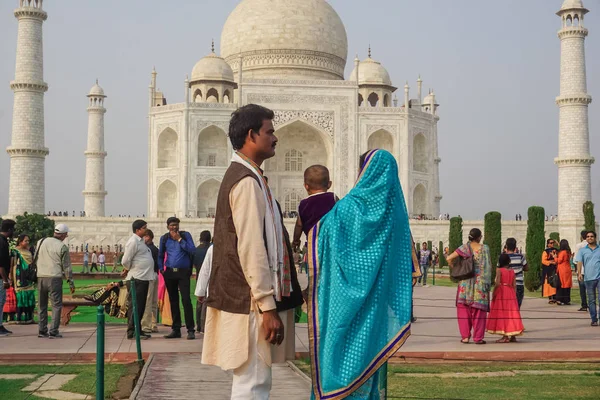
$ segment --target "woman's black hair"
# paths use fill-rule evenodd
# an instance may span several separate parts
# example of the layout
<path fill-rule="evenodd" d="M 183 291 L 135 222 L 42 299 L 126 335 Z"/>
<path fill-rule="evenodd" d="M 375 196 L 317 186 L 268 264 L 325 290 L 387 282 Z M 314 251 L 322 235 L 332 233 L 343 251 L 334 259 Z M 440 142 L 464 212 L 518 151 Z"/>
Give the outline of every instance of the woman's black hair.
<path fill-rule="evenodd" d="M 372 151 L 370 150 L 361 155 L 359 161 L 359 173 L 362 172 L 363 169 L 365 165 L 367 155 Z"/>
<path fill-rule="evenodd" d="M 21 244 L 25 239 L 25 238 L 29 238 L 31 241 L 31 237 L 27 234 L 22 234 L 18 236 L 16 244 L 17 246 Z"/>
<path fill-rule="evenodd" d="M 475 241 L 480 238 L 482 237 L 482 233 L 480 229 L 476 228 L 474 228 L 470 230 L 468 238 L 469 241 Z"/>
<path fill-rule="evenodd" d="M 560 242 L 559 252 L 560 251 L 567 250 L 570 255 L 571 251 L 568 240 L 564 239 L 563 238 Z"/>

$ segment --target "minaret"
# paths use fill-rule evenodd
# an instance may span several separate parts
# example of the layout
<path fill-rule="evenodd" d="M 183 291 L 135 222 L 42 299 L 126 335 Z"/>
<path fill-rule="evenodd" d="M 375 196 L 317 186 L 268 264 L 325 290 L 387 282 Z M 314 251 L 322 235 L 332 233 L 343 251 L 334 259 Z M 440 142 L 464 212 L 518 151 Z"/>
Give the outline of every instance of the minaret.
<path fill-rule="evenodd" d="M 103 90 L 97 82 L 91 89 L 87 96 L 89 100 L 87 109 L 88 113 L 88 136 L 87 149 L 84 153 L 86 157 L 86 175 L 84 195 L 84 208 L 86 216 L 91 217 L 105 217 L 105 198 L 107 194 L 105 187 L 105 164 L 104 160 L 107 154 L 104 145 L 104 115 L 107 111 L 104 107 L 104 100 L 106 97 Z"/>
<path fill-rule="evenodd" d="M 16 56 L 15 79 L 9 84 L 14 93 L 14 101 L 11 144 L 7 149 L 10 159 L 10 174 L 8 215 L 13 216 L 20 215 L 25 212 L 45 214 L 45 158 L 50 151 L 45 147 L 44 132 L 44 94 L 49 86 L 43 81 L 43 41 L 42 24 L 47 18 L 47 14 L 42 8 L 42 0 L 19 0 L 19 7 L 13 12 L 18 21 L 18 32 Z"/>
<path fill-rule="evenodd" d="M 562 26 L 558 33 L 561 43 L 560 94 L 555 100 L 559 108 L 559 153 L 554 163 L 558 166 L 558 205 L 559 227 L 560 236 L 571 241 L 579 241 L 579 235 L 578 230 L 583 228 L 583 215 L 582 206 L 585 201 L 591 200 L 591 165 L 595 162 L 590 153 L 588 118 L 588 106 L 593 99 L 587 93 L 585 54 L 585 38 L 588 34 L 588 30 L 583 25 L 584 15 L 588 13 L 581 0 L 565 0 L 557 15 L 561 18 Z"/>

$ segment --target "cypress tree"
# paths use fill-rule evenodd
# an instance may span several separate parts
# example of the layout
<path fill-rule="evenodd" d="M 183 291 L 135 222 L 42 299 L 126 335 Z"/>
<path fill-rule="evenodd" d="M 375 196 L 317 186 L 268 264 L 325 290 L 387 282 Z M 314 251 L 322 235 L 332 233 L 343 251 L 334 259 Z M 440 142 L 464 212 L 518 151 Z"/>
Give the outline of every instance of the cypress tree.
<path fill-rule="evenodd" d="M 461 217 L 454 217 L 450 219 L 449 244 L 449 254 L 451 254 L 459 247 L 463 244 L 463 221 Z"/>
<path fill-rule="evenodd" d="M 490 260 L 492 264 L 492 283 L 495 279 L 497 265 L 502 248 L 501 216 L 500 212 L 493 211 L 486 214 L 484 220 L 484 244 L 488 245 L 490 252 Z"/>
<path fill-rule="evenodd" d="M 556 246 L 557 248 L 560 242 L 560 234 L 557 232 L 552 232 L 549 234 L 549 238 L 553 239 L 556 243 L 558 245 Z"/>
<path fill-rule="evenodd" d="M 439 264 L 440 268 L 448 265 L 446 259 L 444 255 L 444 250 L 443 243 L 441 240 L 439 243 Z"/>
<path fill-rule="evenodd" d="M 536 291 L 541 285 L 541 263 L 542 253 L 545 247 L 545 211 L 543 207 L 533 206 L 528 209 L 528 222 L 526 242 L 526 258 L 530 269 L 525 274 L 525 287 L 530 291 Z"/>
<path fill-rule="evenodd" d="M 590 231 L 596 231 L 596 224 L 594 212 L 594 203 L 590 201 L 586 201 L 583 205 L 583 211 L 585 223 L 585 230 Z"/>

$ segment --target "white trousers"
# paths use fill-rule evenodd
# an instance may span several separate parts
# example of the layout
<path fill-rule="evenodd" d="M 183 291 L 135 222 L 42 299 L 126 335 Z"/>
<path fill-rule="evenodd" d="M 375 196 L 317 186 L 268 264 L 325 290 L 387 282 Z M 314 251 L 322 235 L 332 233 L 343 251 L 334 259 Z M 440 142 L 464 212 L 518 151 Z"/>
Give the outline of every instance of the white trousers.
<path fill-rule="evenodd" d="M 258 335 L 262 331 L 258 325 L 258 321 L 254 312 L 250 312 L 249 319 L 249 349 L 248 360 L 241 366 L 233 371 L 233 379 L 231 400 L 269 400 L 272 383 L 272 373 L 271 366 L 267 365 L 263 359 L 258 355 L 258 340 L 264 340 L 264 338 L 259 338 Z"/>
<path fill-rule="evenodd" d="M 147 298 L 145 311 L 143 316 L 141 320 L 141 327 L 143 332 L 148 333 L 152 333 L 157 327 L 158 299 L 158 279 L 154 280 L 155 281 L 150 281 Z"/>

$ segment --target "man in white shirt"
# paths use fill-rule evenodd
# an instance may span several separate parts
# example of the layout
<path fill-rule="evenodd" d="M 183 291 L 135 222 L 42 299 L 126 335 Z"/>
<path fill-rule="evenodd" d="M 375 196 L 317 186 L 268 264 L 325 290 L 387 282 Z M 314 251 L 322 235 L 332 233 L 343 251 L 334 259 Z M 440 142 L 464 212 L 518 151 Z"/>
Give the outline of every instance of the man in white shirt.
<path fill-rule="evenodd" d="M 105 260 L 105 256 L 102 250 L 100 253 L 98 257 L 98 261 L 100 268 L 101 272 L 105 273 L 107 272 L 106 267 Z"/>
<path fill-rule="evenodd" d="M 147 296 L 150 282 L 154 279 L 155 274 L 154 269 L 154 260 L 150 249 L 145 243 L 143 239 L 147 231 L 147 223 L 142 220 L 135 220 L 132 225 L 133 234 L 128 241 L 125 246 L 122 262 L 124 269 L 121 275 L 126 278 L 128 288 L 131 289 L 130 281 L 135 280 L 135 285 L 137 309 L 138 320 L 140 321 L 145 311 Z M 129 290 L 128 295 L 128 318 L 127 339 L 133 339 L 135 331 L 131 291 Z M 140 331 L 140 339 L 149 339 L 151 336 Z"/>
<path fill-rule="evenodd" d="M 588 304 L 587 300 L 586 289 L 584 279 L 578 280 L 579 288 L 580 289 L 581 307 L 578 311 L 582 311 L 587 312 L 588 310 Z M 586 229 L 581 232 L 581 242 L 575 245 L 574 252 L 574 259 L 575 261 L 580 250 L 588 245 L 588 243 L 586 239 L 587 233 Z M 582 264 L 581 271 L 582 277 L 584 274 L 584 268 Z"/>

